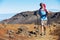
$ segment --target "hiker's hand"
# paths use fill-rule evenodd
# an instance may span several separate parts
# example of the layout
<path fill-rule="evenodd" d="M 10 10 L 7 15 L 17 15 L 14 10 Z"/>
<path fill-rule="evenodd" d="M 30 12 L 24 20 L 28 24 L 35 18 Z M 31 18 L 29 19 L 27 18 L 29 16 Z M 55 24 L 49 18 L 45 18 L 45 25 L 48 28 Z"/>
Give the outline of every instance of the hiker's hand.
<path fill-rule="evenodd" d="M 51 14 L 50 10 L 49 12 L 48 10 L 48 14 Z"/>
<path fill-rule="evenodd" d="M 33 14 L 36 16 L 37 16 L 37 14 Z"/>
<path fill-rule="evenodd" d="M 38 15 L 33 14 L 36 16 Z"/>
<path fill-rule="evenodd" d="M 40 16 L 38 14 L 35 16 Z"/>
<path fill-rule="evenodd" d="M 34 15 L 37 16 L 37 12 L 35 10 Z"/>
<path fill-rule="evenodd" d="M 37 14 L 33 14 L 36 16 L 37 16 Z"/>

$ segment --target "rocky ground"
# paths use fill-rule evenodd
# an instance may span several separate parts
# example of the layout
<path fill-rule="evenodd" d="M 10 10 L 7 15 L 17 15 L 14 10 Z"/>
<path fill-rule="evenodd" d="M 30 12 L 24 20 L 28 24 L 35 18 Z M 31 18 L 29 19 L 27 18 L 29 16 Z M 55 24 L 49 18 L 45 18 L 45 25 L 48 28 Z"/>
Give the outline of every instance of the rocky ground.
<path fill-rule="evenodd" d="M 42 36 L 39 34 L 40 32 L 39 33 L 40 29 L 36 27 L 42 27 L 40 25 L 30 24 L 0 24 L 0 40 L 60 40 L 60 24 L 53 23 L 52 25 L 47 26 L 46 35 Z M 39 30 L 38 31 L 38 29 L 39 29 Z"/>

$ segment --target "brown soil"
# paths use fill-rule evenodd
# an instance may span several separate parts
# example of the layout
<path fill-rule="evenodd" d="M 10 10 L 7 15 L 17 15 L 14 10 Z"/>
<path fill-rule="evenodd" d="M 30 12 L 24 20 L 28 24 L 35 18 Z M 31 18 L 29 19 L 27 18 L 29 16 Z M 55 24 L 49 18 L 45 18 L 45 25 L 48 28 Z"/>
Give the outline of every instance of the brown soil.
<path fill-rule="evenodd" d="M 34 25 L 34 24 L 0 24 L 0 40 L 60 40 L 60 27 L 59 27 L 59 24 L 52 24 L 52 25 L 50 25 L 47 27 L 46 33 L 48 33 L 46 35 L 42 36 L 38 34 L 38 32 L 36 32 L 36 34 L 32 34 L 32 33 L 30 33 L 31 35 L 30 36 L 28 32 L 32 31 L 34 32 L 39 29 L 34 29 L 35 26 L 37 26 L 37 27 L 41 25 Z M 21 29 L 18 28 L 21 28 Z M 21 30 L 21 29 L 23 29 Z M 24 30 L 22 31 L 22 30 Z"/>

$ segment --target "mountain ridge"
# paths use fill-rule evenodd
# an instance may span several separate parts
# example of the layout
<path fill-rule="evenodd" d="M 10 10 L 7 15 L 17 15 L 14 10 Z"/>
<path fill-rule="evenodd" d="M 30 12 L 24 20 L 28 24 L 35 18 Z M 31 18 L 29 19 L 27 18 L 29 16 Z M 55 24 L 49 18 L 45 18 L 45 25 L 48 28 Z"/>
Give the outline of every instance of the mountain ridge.
<path fill-rule="evenodd" d="M 14 24 L 32 24 L 30 23 L 40 24 L 40 16 L 37 17 L 37 16 L 33 14 L 37 13 L 38 16 L 38 11 L 38 10 L 35 11 L 29 11 L 18 13 L 10 18 L 11 19 L 7 19 L 0 22 L 1 23 Z M 51 12 L 51 14 L 48 14 L 48 18 L 49 24 L 52 20 L 52 22 L 55 22 L 58 23 L 56 22 L 60 20 L 60 12 L 53 12 L 55 13 Z M 56 20 L 57 18 L 58 20 Z"/>

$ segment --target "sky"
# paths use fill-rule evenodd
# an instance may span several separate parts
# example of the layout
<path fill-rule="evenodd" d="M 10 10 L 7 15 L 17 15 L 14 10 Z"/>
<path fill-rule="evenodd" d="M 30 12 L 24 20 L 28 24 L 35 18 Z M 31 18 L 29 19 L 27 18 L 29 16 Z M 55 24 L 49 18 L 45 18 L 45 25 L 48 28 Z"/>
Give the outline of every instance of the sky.
<path fill-rule="evenodd" d="M 0 0 L 0 20 L 2 20 L 10 17 L 16 14 L 17 13 L 19 13 L 25 11 L 32 11 L 40 9 L 39 8 L 39 3 L 43 2 L 44 3 L 46 4 L 47 8 L 47 10 L 55 12 L 58 11 L 60 11 L 60 0 Z M 11 16 L 8 16 L 9 15 Z"/>

